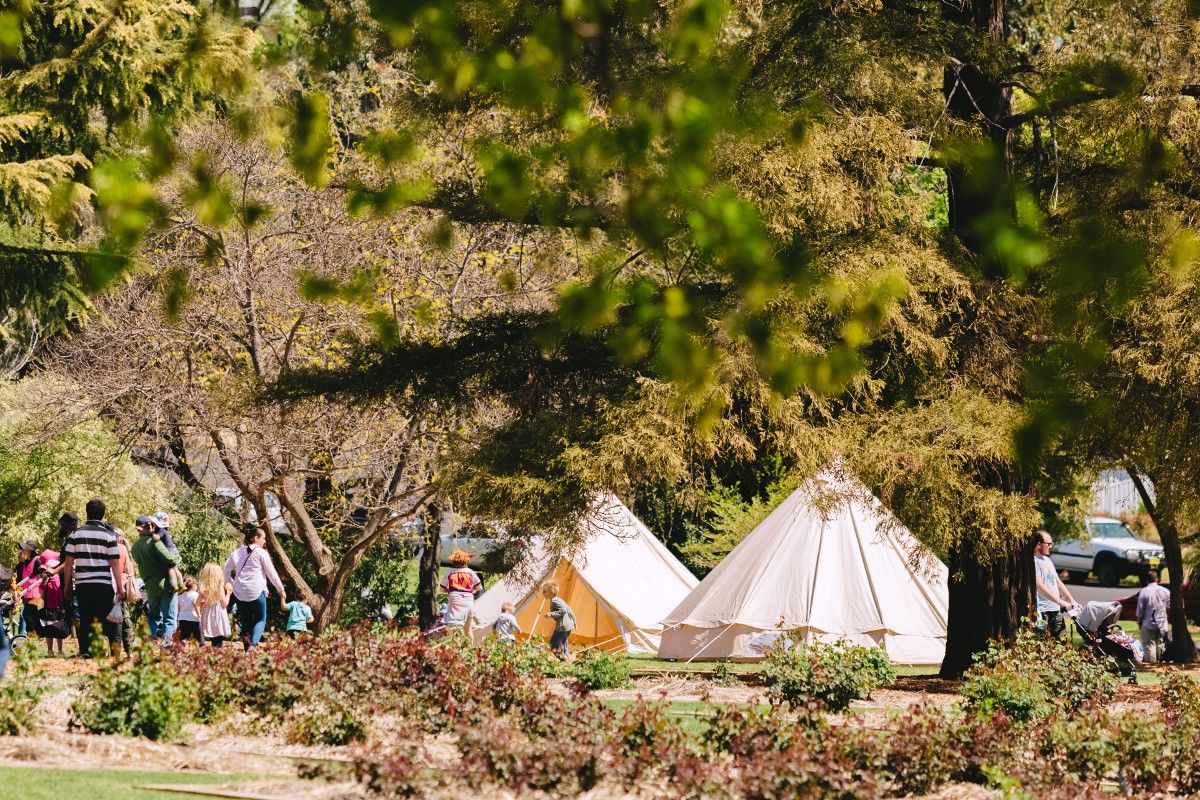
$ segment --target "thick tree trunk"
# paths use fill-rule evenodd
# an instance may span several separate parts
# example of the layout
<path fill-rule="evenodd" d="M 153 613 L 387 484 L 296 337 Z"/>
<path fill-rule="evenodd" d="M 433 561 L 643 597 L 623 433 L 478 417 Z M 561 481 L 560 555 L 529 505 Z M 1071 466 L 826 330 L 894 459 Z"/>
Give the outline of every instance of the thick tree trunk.
<path fill-rule="evenodd" d="M 426 507 L 425 520 L 425 540 L 419 564 L 419 570 L 417 596 L 418 620 L 419 627 L 423 631 L 433 628 L 437 622 L 437 587 L 440 568 L 440 540 L 441 518 L 440 510 L 434 503 Z"/>
<path fill-rule="evenodd" d="M 1154 481 L 1160 499 L 1157 503 L 1151 498 L 1136 467 L 1128 467 L 1127 471 L 1147 511 L 1154 522 L 1163 546 L 1167 569 L 1170 577 L 1170 595 L 1169 619 L 1171 630 L 1171 640 L 1166 650 L 1166 659 L 1179 663 L 1193 663 L 1196 659 L 1195 645 L 1189 632 L 1183 597 L 1184 569 L 1179 531 L 1169 501 L 1164 501 L 1163 497 L 1170 497 L 1171 489 L 1166 482 Z"/>
<path fill-rule="evenodd" d="M 1013 638 L 1019 630 L 1024 620 L 1032 616 L 1034 600 L 1033 552 L 1024 541 L 1005 556 L 986 562 L 977 559 L 973 539 L 966 538 L 959 549 L 949 555 L 949 604 L 946 653 L 939 674 L 943 678 L 958 678 L 971 664 L 972 656 L 986 648 L 989 640 Z"/>
<path fill-rule="evenodd" d="M 981 257 L 989 247 L 979 223 L 996 213 L 998 204 L 1012 199 L 1006 186 L 1011 173 L 1011 133 L 999 123 L 1011 113 L 1011 89 L 973 63 L 969 55 L 951 59 L 945 68 L 943 89 L 948 115 L 981 133 L 993 148 L 986 158 L 977 153 L 946 154 L 950 227 L 967 249 Z M 985 649 L 989 640 L 1014 636 L 1033 609 L 1034 591 L 1032 551 L 1026 542 L 1013 542 L 1013 550 L 1005 556 L 987 561 L 980 560 L 973 541 L 968 536 L 949 558 L 949 603 L 946 653 L 939 675 L 956 679 L 970 666 L 973 655 Z M 942 13 L 949 23 L 962 26 L 1000 44 L 1008 37 L 1006 0 L 964 0 L 942 5 Z M 979 258 L 987 276 L 992 276 L 987 258 Z"/>
<path fill-rule="evenodd" d="M 991 154 L 974 153 L 948 154 L 947 167 L 949 226 L 972 252 L 979 254 L 987 251 L 986 232 L 980 229 L 979 222 L 996 213 L 998 201 L 1005 202 L 1012 196 L 1005 185 L 1011 175 L 1012 153 L 1012 132 L 1002 123 L 1011 113 L 1012 89 L 1000 80 L 1000 76 L 985 73 L 967 57 L 951 59 L 944 70 L 943 93 L 949 115 L 981 131 L 994 148 Z M 995 42 L 1003 44 L 1008 34 L 1005 0 L 966 0 L 943 6 L 943 12 L 950 21 L 975 30 Z M 990 266 L 985 259 L 982 264 L 986 271 Z M 1005 209 L 1009 213 L 1015 213 L 1015 209 Z"/>

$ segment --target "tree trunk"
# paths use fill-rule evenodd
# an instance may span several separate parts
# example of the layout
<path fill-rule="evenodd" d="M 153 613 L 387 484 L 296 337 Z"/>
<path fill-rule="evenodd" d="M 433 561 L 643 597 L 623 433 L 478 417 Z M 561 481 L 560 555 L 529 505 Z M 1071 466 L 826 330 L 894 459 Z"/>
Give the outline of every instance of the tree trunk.
<path fill-rule="evenodd" d="M 965 56 L 951 59 L 944 70 L 943 91 L 948 115 L 980 131 L 994 151 L 985 159 L 968 153 L 947 159 L 949 226 L 966 248 L 980 257 L 987 251 L 986 232 L 980 229 L 980 221 L 995 213 L 999 203 L 1011 202 L 1012 194 L 1005 189 L 1011 174 L 1011 132 L 998 123 L 1011 112 L 1011 89 L 1002 84 L 999 76 L 986 73 Z M 991 639 L 1013 637 L 1034 608 L 1033 554 L 1027 542 L 1013 542 L 1013 549 L 1005 556 L 986 562 L 979 559 L 973 539 L 967 538 L 949 556 L 949 600 L 946 653 L 939 674 L 945 678 L 958 678 L 971 664 L 973 655 L 985 649 Z M 1008 35 L 1006 0 L 966 0 L 942 5 L 942 13 L 949 23 L 971 29 L 996 43 L 1004 43 Z M 987 258 L 979 258 L 987 277 L 1002 277 L 991 273 Z"/>
<path fill-rule="evenodd" d="M 949 604 L 946 652 L 939 674 L 942 678 L 958 679 L 971 664 L 973 655 L 985 649 L 991 639 L 1011 639 L 1019 631 L 1023 620 L 1033 615 L 1034 585 L 1033 554 L 1027 543 L 1022 543 L 1004 556 L 989 562 L 982 562 L 976 557 L 973 539 L 967 538 L 949 557 Z"/>
<path fill-rule="evenodd" d="M 951 59 L 944 70 L 943 93 L 949 115 L 981 131 L 993 148 L 991 154 L 971 153 L 948 153 L 947 172 L 949 226 L 969 250 L 978 255 L 987 252 L 986 231 L 980 229 L 979 221 L 995 214 L 998 204 L 1011 203 L 1012 195 L 1007 186 L 1012 170 L 1012 132 L 1002 123 L 1011 113 L 1012 89 L 1000 80 L 1001 76 L 988 74 L 972 63 L 969 57 Z M 958 3 L 943 4 L 943 13 L 951 22 L 970 28 L 998 43 L 1005 43 L 1008 33 L 1005 0 L 964 0 Z M 1004 277 L 993 270 L 987 259 L 980 260 L 988 277 Z M 1004 212 L 1015 215 L 1015 208 L 1007 208 Z"/>
<path fill-rule="evenodd" d="M 417 596 L 418 622 L 420 629 L 424 631 L 431 629 L 437 624 L 437 587 L 440 568 L 440 540 L 441 518 L 440 508 L 434 503 L 426 507 L 424 545 L 419 564 L 419 570 Z"/>
<path fill-rule="evenodd" d="M 1171 640 L 1166 649 L 1165 658 L 1176 663 L 1192 663 L 1196 660 L 1195 645 L 1189 632 L 1183 597 L 1184 569 L 1179 531 L 1170 502 L 1163 502 L 1164 497 L 1169 498 L 1171 490 L 1166 482 L 1154 481 L 1159 493 L 1159 502 L 1152 501 L 1141 477 L 1141 472 L 1131 465 L 1127 471 L 1148 513 L 1154 522 L 1164 549 L 1166 564 L 1170 577 L 1170 596 L 1169 619 L 1171 630 Z"/>

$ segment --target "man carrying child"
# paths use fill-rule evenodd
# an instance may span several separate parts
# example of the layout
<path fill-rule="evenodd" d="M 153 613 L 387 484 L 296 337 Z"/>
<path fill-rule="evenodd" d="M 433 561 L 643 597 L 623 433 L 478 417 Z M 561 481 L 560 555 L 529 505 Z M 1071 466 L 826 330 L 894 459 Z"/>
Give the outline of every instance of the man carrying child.
<path fill-rule="evenodd" d="M 181 559 L 177 550 L 168 546 L 159 527 L 151 517 L 144 515 L 138 517 L 135 522 L 139 536 L 132 548 L 132 555 L 138 566 L 147 600 L 147 613 L 150 635 L 165 646 L 170 644 L 177 627 L 177 595 L 172 585 L 171 572 L 176 571 Z"/>

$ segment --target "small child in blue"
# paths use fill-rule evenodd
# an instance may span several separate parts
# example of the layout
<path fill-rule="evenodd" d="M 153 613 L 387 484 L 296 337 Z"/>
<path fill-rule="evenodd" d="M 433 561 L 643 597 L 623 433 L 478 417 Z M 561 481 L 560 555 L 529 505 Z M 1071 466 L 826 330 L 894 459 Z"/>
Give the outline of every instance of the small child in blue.
<path fill-rule="evenodd" d="M 494 634 L 503 641 L 516 642 L 516 633 L 524 633 L 515 617 L 515 606 L 510 603 L 506 603 L 501 606 L 501 614 L 497 616 L 492 626 Z"/>
<path fill-rule="evenodd" d="M 287 635 L 294 639 L 298 638 L 302 635 L 309 633 L 308 627 L 314 620 L 311 609 L 308 605 L 298 600 L 294 600 L 285 605 L 288 615 L 286 629 Z"/>

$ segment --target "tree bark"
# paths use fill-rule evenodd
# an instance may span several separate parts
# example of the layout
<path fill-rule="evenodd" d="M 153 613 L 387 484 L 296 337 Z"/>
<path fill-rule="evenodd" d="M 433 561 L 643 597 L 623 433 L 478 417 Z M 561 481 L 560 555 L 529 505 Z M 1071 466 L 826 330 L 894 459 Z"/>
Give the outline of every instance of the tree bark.
<path fill-rule="evenodd" d="M 423 631 L 429 630 L 437 624 L 437 587 L 440 568 L 440 540 L 441 518 L 440 508 L 434 503 L 426 506 L 424 544 L 419 564 L 419 570 L 417 596 L 418 620 L 419 627 Z"/>
<path fill-rule="evenodd" d="M 984 250 L 983 231 L 979 230 L 978 221 L 995 212 L 998 196 L 1010 196 L 1003 184 L 1012 174 L 1012 127 L 1003 123 L 1011 114 L 1012 89 L 997 76 L 988 74 L 965 58 L 952 58 L 944 69 L 943 90 L 947 112 L 951 117 L 982 129 L 994 152 L 989 156 L 995 160 L 988 164 L 976 153 L 950 159 L 947 168 L 949 226 L 971 251 L 978 254 Z M 1008 34 L 1006 0 L 964 0 L 964 2 L 943 5 L 943 13 L 949 21 L 970 28 L 997 43 L 1004 43 Z"/>
<path fill-rule="evenodd" d="M 994 149 L 990 160 L 952 157 L 946 160 L 950 228 L 967 249 L 979 256 L 986 250 L 985 232 L 980 230 L 979 221 L 996 212 L 998 197 L 1012 199 L 1004 185 L 1011 175 L 1012 131 L 998 123 L 1011 114 L 1011 90 L 995 75 L 988 74 L 965 57 L 951 58 L 944 71 L 943 91 L 948 115 L 979 130 Z M 985 649 L 990 640 L 1015 637 L 1024 619 L 1034 612 L 1033 552 L 1027 541 L 1015 542 L 1007 555 L 990 560 L 981 559 L 973 540 L 967 536 L 949 556 L 949 600 L 946 653 L 939 674 L 945 678 L 958 678 L 971 664 L 973 655 Z M 1009 33 L 1006 0 L 967 0 L 942 5 L 943 16 L 949 23 L 967 28 L 996 43 L 1004 43 Z M 984 262 L 985 275 L 991 276 Z"/>
<path fill-rule="evenodd" d="M 1020 629 L 1023 621 L 1033 615 L 1034 601 L 1034 587 L 1033 552 L 1025 541 L 1002 557 L 988 561 L 978 559 L 973 539 L 968 538 L 948 557 L 949 577 L 949 604 L 946 653 L 938 676 L 956 680 L 971 665 L 973 655 L 985 649 L 991 639 L 1012 639 Z"/>
<path fill-rule="evenodd" d="M 1154 522 L 1164 549 L 1166 564 L 1170 577 L 1170 594 L 1169 619 L 1171 630 L 1171 640 L 1166 649 L 1165 659 L 1179 663 L 1193 663 L 1196 659 L 1195 645 L 1189 632 L 1183 598 L 1184 569 L 1179 531 L 1169 502 L 1156 502 L 1150 497 L 1139 470 L 1132 465 L 1126 469 L 1148 513 Z M 1165 482 L 1154 480 L 1160 498 L 1170 496 L 1170 486 Z"/>

